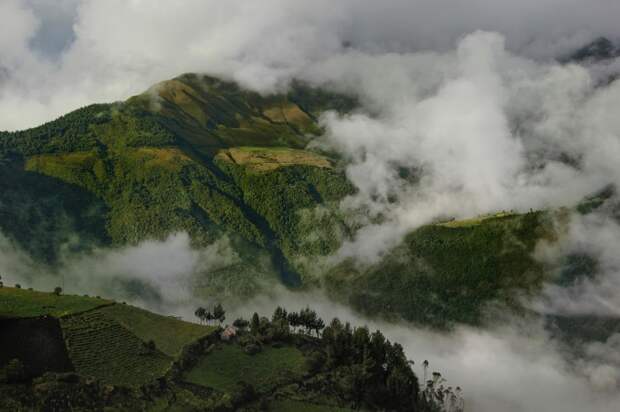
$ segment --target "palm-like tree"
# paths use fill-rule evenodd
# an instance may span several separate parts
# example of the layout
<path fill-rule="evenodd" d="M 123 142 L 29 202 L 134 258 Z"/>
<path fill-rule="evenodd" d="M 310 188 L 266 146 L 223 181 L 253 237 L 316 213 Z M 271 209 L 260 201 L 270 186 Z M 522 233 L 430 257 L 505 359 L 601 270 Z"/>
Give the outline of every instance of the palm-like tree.
<path fill-rule="evenodd" d="M 206 309 L 202 307 L 198 307 L 195 312 L 195 316 L 199 319 L 200 323 L 202 324 L 205 319 L 206 311 Z"/>

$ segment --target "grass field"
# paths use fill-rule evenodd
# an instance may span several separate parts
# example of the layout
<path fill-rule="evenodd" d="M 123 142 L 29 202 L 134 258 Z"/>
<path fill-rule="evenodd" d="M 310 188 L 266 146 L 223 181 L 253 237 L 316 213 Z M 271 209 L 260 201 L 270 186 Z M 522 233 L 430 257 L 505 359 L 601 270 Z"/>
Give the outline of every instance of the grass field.
<path fill-rule="evenodd" d="M 24 318 L 48 315 L 59 317 L 82 312 L 102 306 L 114 304 L 113 302 L 103 299 L 70 295 L 63 295 L 57 296 L 51 293 L 6 287 L 0 288 L 0 317 L 9 318 Z"/>
<path fill-rule="evenodd" d="M 175 356 L 179 355 L 183 347 L 189 343 L 209 334 L 216 328 L 214 327 L 204 326 L 179 320 L 165 316 L 158 315 L 136 307 L 116 304 L 100 310 L 107 316 L 115 320 L 134 334 L 143 341 L 153 340 L 159 350 L 170 356 Z"/>
<path fill-rule="evenodd" d="M 458 220 L 454 220 L 450 221 L 437 223 L 437 226 L 441 226 L 445 227 L 454 228 L 470 227 L 479 225 L 486 221 L 494 219 L 509 218 L 517 215 L 513 212 L 499 212 L 494 214 L 482 215 L 474 218 Z"/>
<path fill-rule="evenodd" d="M 291 347 L 276 348 L 266 347 L 259 353 L 255 355 L 247 355 L 240 346 L 232 344 L 226 344 L 201 359 L 196 366 L 186 374 L 185 380 L 191 383 L 213 388 L 223 392 L 229 392 L 233 390 L 238 382 L 242 381 L 252 385 L 259 391 L 266 391 L 284 382 L 289 382 L 304 374 L 304 356 L 298 349 Z"/>
<path fill-rule="evenodd" d="M 239 165 L 243 165 L 255 172 L 265 172 L 274 170 L 282 167 L 295 165 L 312 166 L 322 168 L 331 168 L 331 162 L 325 157 L 312 152 L 282 147 L 237 147 L 219 151 L 217 157 L 223 160 L 231 161 Z"/>
<path fill-rule="evenodd" d="M 268 411 L 271 412 L 293 412 L 291 411 L 300 412 L 352 412 L 352 410 L 350 409 L 341 408 L 327 405 L 323 405 L 292 400 L 278 400 L 270 404 Z"/>
<path fill-rule="evenodd" d="M 149 382 L 156 378 L 164 375 L 172 363 L 172 359 L 157 350 L 153 351 L 146 350 L 143 341 L 138 338 L 114 319 L 101 310 L 97 310 L 61 319 L 61 324 L 70 358 L 77 372 L 83 375 L 95 377 L 107 383 L 134 386 Z"/>

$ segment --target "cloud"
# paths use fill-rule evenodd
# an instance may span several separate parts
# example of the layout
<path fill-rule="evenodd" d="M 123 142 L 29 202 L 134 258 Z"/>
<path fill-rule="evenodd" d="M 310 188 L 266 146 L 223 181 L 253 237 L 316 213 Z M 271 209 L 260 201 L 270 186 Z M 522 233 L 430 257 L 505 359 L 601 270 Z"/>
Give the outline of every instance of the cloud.
<path fill-rule="evenodd" d="M 179 315 L 191 319 L 195 307 L 209 299 L 215 290 L 219 295 L 211 297 L 231 303 L 241 298 L 237 292 L 221 288 L 222 278 L 231 278 L 231 274 L 218 272 L 232 267 L 238 269 L 242 259 L 226 236 L 203 248 L 193 248 L 188 233 L 173 234 L 163 241 L 148 240 L 137 245 L 123 248 L 99 248 L 87 253 L 65 251 L 58 264 L 48 265 L 36 262 L 25 252 L 0 233 L 0 274 L 5 285 L 12 286 L 16 283 L 39 290 L 52 290 L 56 286 L 61 286 L 66 293 L 97 295 L 131 303 L 159 313 Z M 260 267 L 260 261 L 254 261 L 254 267 L 243 285 L 235 285 L 239 288 L 247 287 L 258 293 L 266 286 L 277 281 L 276 273 Z"/>
<path fill-rule="evenodd" d="M 599 35 L 620 37 L 615 17 L 620 13 L 620 4 L 613 0 L 529 0 L 516 3 L 510 0 L 414 0 L 396 0 L 380 5 L 368 0 L 344 0 L 337 3 L 321 0 L 312 4 L 299 1 L 267 0 L 259 3 L 229 0 L 224 7 L 221 2 L 189 0 L 179 4 L 154 3 L 142 0 L 124 1 L 65 0 L 52 6 L 40 0 L 3 0 L 1 18 L 5 41 L 0 41 L 0 60 L 10 80 L 0 85 L 0 129 L 17 129 L 35 125 L 83 105 L 95 102 L 120 100 L 144 90 L 158 81 L 189 71 L 226 75 L 258 90 L 266 91 L 281 87 L 307 67 L 340 55 L 346 50 L 356 50 L 372 56 L 381 56 L 387 53 L 407 54 L 431 50 L 446 52 L 463 36 L 477 30 L 496 31 L 506 37 L 509 50 L 528 56 L 545 59 L 564 53 Z"/>
<path fill-rule="evenodd" d="M 582 267 L 575 280 L 566 285 L 553 283 L 546 285 L 541 297 L 534 304 L 534 308 L 542 313 L 565 316 L 598 316 L 616 318 L 620 317 L 620 258 L 617 252 L 617 246 L 620 241 L 620 226 L 617 220 L 612 217 L 604 209 L 586 216 L 575 214 L 570 217 L 570 221 L 557 242 L 540 244 L 537 253 L 539 259 L 560 272 L 566 269 L 566 256 L 587 256 L 597 264 L 587 274 Z"/>
<path fill-rule="evenodd" d="M 620 81 L 599 87 L 588 69 L 577 65 L 538 61 L 511 53 L 505 46 L 505 38 L 499 34 L 478 31 L 461 38 L 455 50 L 442 53 L 389 54 L 377 56 L 350 51 L 306 70 L 307 77 L 318 83 L 333 84 L 360 94 L 365 106 L 360 112 L 346 115 L 328 113 L 323 118 L 327 133 L 321 144 L 335 149 L 348 160 L 347 175 L 360 192 L 344 202 L 344 207 L 353 210 L 361 209 L 373 218 L 350 244 L 345 245 L 340 255 L 375 260 L 408 231 L 439 217 L 451 216 L 461 218 L 503 210 L 523 211 L 573 205 L 585 196 L 619 180 L 620 170 L 614 160 L 620 153 L 620 129 L 614 109 L 620 96 Z"/>

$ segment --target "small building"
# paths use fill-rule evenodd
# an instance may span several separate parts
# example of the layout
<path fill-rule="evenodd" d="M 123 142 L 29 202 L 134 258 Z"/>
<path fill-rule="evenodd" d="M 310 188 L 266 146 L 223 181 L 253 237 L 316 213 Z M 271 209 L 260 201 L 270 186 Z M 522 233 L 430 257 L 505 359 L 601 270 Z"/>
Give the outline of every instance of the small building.
<path fill-rule="evenodd" d="M 237 328 L 229 325 L 222 331 L 220 336 L 222 341 L 229 341 L 235 337 L 236 337 L 237 333 Z"/>

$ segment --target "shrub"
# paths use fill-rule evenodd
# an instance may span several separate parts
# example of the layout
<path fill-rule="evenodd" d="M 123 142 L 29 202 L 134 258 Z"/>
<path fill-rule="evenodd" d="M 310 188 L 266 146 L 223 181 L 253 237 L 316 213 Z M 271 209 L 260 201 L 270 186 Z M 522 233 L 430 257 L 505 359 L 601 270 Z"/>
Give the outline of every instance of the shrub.
<path fill-rule="evenodd" d="M 260 352 L 261 351 L 261 347 L 259 345 L 255 344 L 249 344 L 244 347 L 244 352 L 249 355 L 254 355 Z"/>
<path fill-rule="evenodd" d="M 27 379 L 27 374 L 24 366 L 22 361 L 18 359 L 12 359 L 5 368 L 5 372 L 6 378 L 8 383 L 15 383 L 22 382 Z"/>

